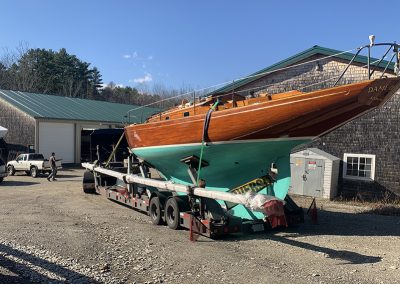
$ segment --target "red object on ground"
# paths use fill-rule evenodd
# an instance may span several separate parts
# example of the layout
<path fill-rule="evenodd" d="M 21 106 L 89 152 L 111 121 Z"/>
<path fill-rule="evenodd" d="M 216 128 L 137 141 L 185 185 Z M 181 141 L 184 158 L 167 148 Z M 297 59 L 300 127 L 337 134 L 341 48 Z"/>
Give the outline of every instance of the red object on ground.
<path fill-rule="evenodd" d="M 278 200 L 271 200 L 264 203 L 263 208 L 264 206 L 264 211 L 271 226 L 273 228 L 280 226 L 284 226 L 286 227 L 288 226 L 285 215 L 283 202 L 282 202 Z"/>
<path fill-rule="evenodd" d="M 285 216 L 269 216 L 268 219 L 272 228 L 277 228 L 275 227 L 281 226 L 288 227 L 287 221 Z"/>
<path fill-rule="evenodd" d="M 190 220 L 189 237 L 190 241 L 194 242 L 197 241 L 198 238 L 200 234 L 200 221 L 195 217 L 191 214 L 190 215 Z"/>
<path fill-rule="evenodd" d="M 318 224 L 318 218 L 317 211 L 316 202 L 315 198 L 314 198 L 307 212 L 307 215 L 310 216 L 313 224 Z"/>

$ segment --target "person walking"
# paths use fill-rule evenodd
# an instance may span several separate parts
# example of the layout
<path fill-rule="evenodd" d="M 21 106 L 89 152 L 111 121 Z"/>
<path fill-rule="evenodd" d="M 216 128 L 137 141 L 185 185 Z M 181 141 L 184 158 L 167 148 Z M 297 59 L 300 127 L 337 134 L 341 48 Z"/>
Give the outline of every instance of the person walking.
<path fill-rule="evenodd" d="M 49 160 L 49 161 L 51 169 L 51 172 L 47 178 L 48 181 L 52 180 L 53 181 L 57 180 L 55 179 L 57 171 L 56 165 L 56 161 L 55 154 L 53 151 L 50 157 Z"/>

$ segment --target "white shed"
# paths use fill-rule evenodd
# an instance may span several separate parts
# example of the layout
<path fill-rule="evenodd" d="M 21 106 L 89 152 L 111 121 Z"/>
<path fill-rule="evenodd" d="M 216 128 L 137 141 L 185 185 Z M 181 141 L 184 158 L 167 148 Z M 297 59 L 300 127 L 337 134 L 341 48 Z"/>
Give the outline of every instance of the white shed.
<path fill-rule="evenodd" d="M 338 179 L 339 175 L 340 159 L 317 148 L 309 148 L 304 150 L 291 154 L 290 160 L 291 168 L 291 186 L 289 193 L 297 194 L 306 196 L 319 197 L 331 199 L 337 195 Z"/>

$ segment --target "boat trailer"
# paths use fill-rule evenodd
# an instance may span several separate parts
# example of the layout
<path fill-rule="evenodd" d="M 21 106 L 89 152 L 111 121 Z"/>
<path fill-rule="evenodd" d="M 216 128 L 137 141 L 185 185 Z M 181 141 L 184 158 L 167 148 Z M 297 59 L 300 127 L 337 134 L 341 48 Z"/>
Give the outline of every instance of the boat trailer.
<path fill-rule="evenodd" d="M 202 235 L 211 238 L 218 238 L 225 235 L 235 233 L 250 233 L 264 231 L 280 225 L 292 225 L 304 222 L 303 210 L 299 207 L 287 196 L 281 211 L 284 222 L 271 221 L 271 216 L 257 220 L 246 220 L 228 213 L 222 201 L 245 205 L 246 201 L 241 194 L 206 189 L 204 183 L 197 186 L 180 184 L 166 181 L 159 177 L 156 171 L 144 162 L 139 161 L 131 154 L 125 164 L 119 163 L 107 163 L 106 166 L 99 163 L 81 163 L 86 170 L 83 179 L 83 192 L 88 193 L 96 193 L 101 194 L 112 200 L 149 215 L 153 224 L 160 225 L 167 224 L 169 228 L 176 230 L 180 228 L 190 229 L 190 240 L 194 239 L 196 235 Z M 192 156 L 181 160 L 188 165 L 188 173 L 195 185 L 197 177 L 196 171 L 198 159 Z M 272 199 L 268 211 L 277 206 Z"/>

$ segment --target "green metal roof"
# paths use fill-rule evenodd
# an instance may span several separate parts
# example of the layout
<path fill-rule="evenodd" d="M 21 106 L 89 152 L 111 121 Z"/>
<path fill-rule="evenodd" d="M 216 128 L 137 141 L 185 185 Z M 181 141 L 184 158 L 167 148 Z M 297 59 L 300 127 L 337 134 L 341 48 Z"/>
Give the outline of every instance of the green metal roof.
<path fill-rule="evenodd" d="M 5 101 L 34 118 L 57 119 L 68 120 L 91 121 L 101 122 L 122 123 L 128 121 L 131 123 L 139 123 L 144 120 L 152 114 L 158 112 L 158 109 L 146 107 L 139 108 L 139 106 L 83 99 L 58 96 L 7 90 L 0 90 L 0 100 Z M 126 116 L 129 110 L 129 120 Z"/>
<path fill-rule="evenodd" d="M 336 55 L 335 57 L 350 61 L 355 54 L 351 53 L 342 53 L 342 51 L 337 50 L 323 47 L 316 45 L 308 49 L 270 66 L 256 72 L 247 76 L 248 78 L 241 79 L 235 82 L 233 82 L 210 93 L 209 95 L 220 93 L 225 93 L 233 91 L 235 89 L 247 84 L 260 78 L 267 75 L 266 73 L 292 65 L 298 63 L 298 62 L 316 54 L 328 56 Z M 362 64 L 367 64 L 368 60 L 368 56 L 359 55 L 353 61 Z M 385 68 L 388 62 L 384 60 L 379 64 L 379 67 Z M 388 70 L 394 70 L 394 64 L 393 62 L 389 65 Z M 371 57 L 371 62 L 379 60 Z"/>

